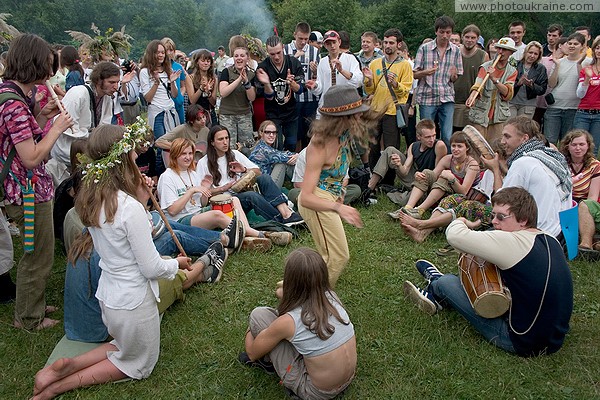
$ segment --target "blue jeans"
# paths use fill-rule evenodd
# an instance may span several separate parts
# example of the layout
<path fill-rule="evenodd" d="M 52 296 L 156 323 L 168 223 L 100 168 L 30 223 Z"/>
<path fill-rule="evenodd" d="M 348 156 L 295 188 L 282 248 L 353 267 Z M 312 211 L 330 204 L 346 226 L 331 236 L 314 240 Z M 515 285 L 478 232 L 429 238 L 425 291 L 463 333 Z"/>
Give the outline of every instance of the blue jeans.
<path fill-rule="evenodd" d="M 301 142 L 302 148 L 304 148 L 308 145 L 309 141 L 308 133 L 310 126 L 316 115 L 316 111 L 318 107 L 318 101 L 301 102 L 297 101 L 296 108 L 298 116 L 298 120 L 297 141 Z"/>
<path fill-rule="evenodd" d="M 156 115 L 154 122 L 153 133 L 154 131 L 154 139 L 156 140 L 163 136 L 166 132 L 164 122 L 165 113 L 164 111 Z M 156 159 L 155 170 L 158 175 L 162 174 L 166 169 L 164 165 L 162 154 L 162 149 L 156 147 Z"/>
<path fill-rule="evenodd" d="M 566 134 L 566 133 L 572 129 L 575 115 L 577 109 L 568 109 L 548 108 L 544 116 L 544 135 L 550 143 L 557 144 Z"/>
<path fill-rule="evenodd" d="M 435 121 L 437 116 L 441 132 L 440 131 L 440 136 L 448 148 L 448 152 L 450 152 L 450 138 L 453 133 L 453 126 L 454 102 L 448 102 L 437 105 L 419 105 L 420 117 L 422 119 L 430 119 Z"/>
<path fill-rule="evenodd" d="M 256 214 L 267 220 L 274 220 L 280 214 L 276 207 L 278 205 L 284 203 L 287 201 L 280 188 L 274 182 L 270 175 L 263 174 L 258 177 L 256 181 L 259 187 L 260 193 L 250 191 L 234 194 L 240 201 L 243 209 L 245 213 L 249 213 L 253 209 Z"/>
<path fill-rule="evenodd" d="M 507 319 L 501 317 L 488 319 L 478 315 L 473 308 L 460 282 L 458 276 L 451 274 L 446 274 L 430 283 L 430 290 L 433 292 L 435 299 L 446 305 L 449 305 L 462 315 L 488 342 L 510 353 L 516 353 L 509 335 L 509 328 Z"/>
<path fill-rule="evenodd" d="M 275 123 L 278 132 L 277 136 L 277 150 L 287 150 L 295 152 L 296 148 L 298 128 L 298 118 L 297 116 L 292 119 L 288 119 L 284 120 L 276 118 L 269 118 Z"/>
<path fill-rule="evenodd" d="M 169 221 L 175 235 L 188 255 L 200 256 L 205 253 L 209 245 L 220 240 L 220 232 L 214 231 L 192 226 L 184 225 L 173 221 Z M 179 252 L 169 232 L 166 230 L 158 237 L 154 239 L 155 246 L 160 255 L 170 256 Z"/>
<path fill-rule="evenodd" d="M 74 266 L 69 262 L 66 268 L 64 292 L 64 326 L 66 337 L 71 340 L 86 342 L 103 342 L 109 337 L 108 331 L 102 320 L 101 310 L 98 301 L 95 296 L 101 272 L 99 265 L 100 257 L 96 251 L 92 250 L 89 260 L 82 257 L 78 258 Z"/>
<path fill-rule="evenodd" d="M 574 129 L 584 129 L 588 131 L 592 136 L 594 141 L 596 152 L 598 151 L 600 144 L 600 113 L 593 114 L 586 112 L 582 110 L 577 110 L 574 117 L 573 126 Z"/>

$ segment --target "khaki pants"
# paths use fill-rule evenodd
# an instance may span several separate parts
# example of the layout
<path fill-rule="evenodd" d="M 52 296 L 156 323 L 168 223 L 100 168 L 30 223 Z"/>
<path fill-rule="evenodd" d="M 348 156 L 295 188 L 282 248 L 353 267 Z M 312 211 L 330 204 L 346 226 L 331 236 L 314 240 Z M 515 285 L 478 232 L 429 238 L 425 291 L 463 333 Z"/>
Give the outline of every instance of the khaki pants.
<path fill-rule="evenodd" d="M 281 384 L 285 387 L 291 390 L 298 396 L 303 399 L 325 400 L 334 398 L 349 386 L 353 378 L 339 388 L 329 391 L 320 390 L 314 386 L 304 363 L 304 358 L 288 340 L 281 340 L 264 358 L 271 361 L 278 375 L 281 379 Z M 252 312 L 249 319 L 249 325 L 251 333 L 255 338 L 261 332 L 270 326 L 277 319 L 278 314 L 276 309 L 269 307 L 257 307 Z"/>
<path fill-rule="evenodd" d="M 15 315 L 15 321 L 21 324 L 26 329 L 31 330 L 38 326 L 45 317 L 45 291 L 48 279 L 53 265 L 55 241 L 53 226 L 53 203 L 49 202 L 35 204 L 34 249 L 33 253 L 24 253 L 17 265 L 16 292 Z M 21 232 L 21 237 L 24 237 L 24 229 L 23 206 L 13 205 L 6 205 L 6 211 L 10 218 L 18 224 Z"/>
<path fill-rule="evenodd" d="M 438 177 L 436 181 L 435 173 L 431 170 L 426 169 L 422 171 L 426 177 L 425 181 L 417 180 L 414 181 L 413 186 L 417 188 L 426 193 L 435 188 L 441 189 L 448 194 L 453 194 L 454 191 L 445 178 Z"/>
<path fill-rule="evenodd" d="M 416 170 L 413 163 L 410 170 L 408 171 L 407 175 L 403 176 L 401 175 L 399 170 L 397 166 L 391 162 L 391 158 L 393 154 L 398 154 L 403 164 L 406 160 L 406 156 L 400 151 L 396 148 L 391 146 L 385 149 L 382 153 L 373 170 L 373 172 L 383 178 L 384 178 L 387 173 L 390 169 L 395 169 L 396 177 L 400 179 L 402 184 L 406 188 L 410 188 L 413 182 Z"/>
<path fill-rule="evenodd" d="M 490 124 L 487 128 L 481 125 L 473 123 L 472 125 L 483 135 L 486 140 L 490 145 L 495 139 L 499 139 L 502 135 L 502 131 L 505 123 Z"/>
<path fill-rule="evenodd" d="M 300 213 L 308 227 L 312 235 L 318 253 L 322 256 L 328 267 L 329 281 L 333 289 L 339 277 L 349 261 L 349 250 L 341 218 L 335 211 L 316 211 L 306 208 L 302 204 L 302 192 L 298 199 L 298 208 Z M 319 188 L 314 188 L 314 194 L 320 198 L 333 202 L 337 200 L 336 196 L 326 191 Z"/>

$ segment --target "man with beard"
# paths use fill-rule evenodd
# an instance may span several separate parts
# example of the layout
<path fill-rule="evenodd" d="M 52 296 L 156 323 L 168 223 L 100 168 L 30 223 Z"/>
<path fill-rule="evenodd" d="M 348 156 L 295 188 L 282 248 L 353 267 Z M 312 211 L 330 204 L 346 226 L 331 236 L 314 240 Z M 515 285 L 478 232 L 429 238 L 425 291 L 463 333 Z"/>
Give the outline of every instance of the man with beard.
<path fill-rule="evenodd" d="M 562 235 L 559 217 L 559 212 L 572 207 L 572 182 L 566 159 L 560 152 L 544 145 L 544 138 L 540 131 L 539 124 L 526 116 L 518 116 L 508 120 L 503 128 L 501 142 L 506 151 L 508 171 L 503 179 L 498 162 L 498 156 L 490 160 L 482 158 L 483 163 L 494 173 L 494 190 L 498 192 L 502 188 L 515 186 L 524 188 L 533 196 L 538 208 L 537 227 L 562 241 Z"/>
<path fill-rule="evenodd" d="M 371 147 L 371 153 L 378 157 L 381 149 L 392 146 L 399 150 L 401 142 L 401 133 L 397 118 L 397 113 L 402 112 L 402 108 L 406 104 L 413 81 L 413 75 L 410 63 L 399 54 L 398 46 L 403 40 L 403 36 L 400 30 L 393 28 L 387 30 L 384 34 L 383 45 L 385 56 L 370 63 L 369 68 L 363 68 L 365 92 L 369 95 L 373 95 L 372 106 L 375 110 L 381 111 L 385 109 L 385 114 L 379 122 L 376 142 Z"/>
<path fill-rule="evenodd" d="M 511 38 L 505 37 L 496 42 L 498 62 L 493 66 L 494 61 L 489 61 L 481 65 L 475 82 L 471 89 L 471 93 L 465 104 L 469 109 L 469 120 L 484 136 L 486 140 L 490 142 L 501 136 L 505 121 L 510 117 L 509 102 L 512 98 L 514 93 L 514 86 L 517 75 L 516 67 L 509 63 L 509 59 L 516 50 L 515 43 Z M 484 84 L 483 79 L 489 73 L 489 78 Z M 481 88 L 483 82 L 485 87 Z"/>
<path fill-rule="evenodd" d="M 484 62 L 489 60 L 488 54 L 477 46 L 477 41 L 481 34 L 480 29 L 475 25 L 467 25 L 462 32 L 462 45 L 460 48 L 463 66 L 463 74 L 454 82 L 455 94 L 455 106 L 453 120 L 453 131 L 461 130 L 465 125 L 469 124 L 468 115 L 469 109 L 464 105 L 469 96 L 472 85 L 474 84 L 480 67 Z"/>
<path fill-rule="evenodd" d="M 73 126 L 66 131 L 67 133 L 59 137 L 51 151 L 52 164 L 57 163 L 59 167 L 70 166 L 70 150 L 72 141 L 76 138 L 87 138 L 92 130 L 100 124 L 111 124 L 113 116 L 113 96 L 119 88 L 120 78 L 120 68 L 111 61 L 102 61 L 95 66 L 90 76 L 91 84 L 75 86 L 68 91 L 62 101 L 63 105 L 73 120 Z M 52 171 L 54 172 L 57 166 L 53 166 Z"/>
<path fill-rule="evenodd" d="M 298 125 L 298 113 L 296 107 L 296 99 L 294 94 L 301 94 L 304 90 L 304 71 L 301 63 L 297 58 L 284 54 L 283 47 L 280 37 L 271 35 L 266 42 L 266 46 L 269 56 L 259 64 L 256 73 L 257 78 L 264 88 L 266 118 L 276 123 L 278 133 L 277 148 L 283 150 L 296 151 Z"/>

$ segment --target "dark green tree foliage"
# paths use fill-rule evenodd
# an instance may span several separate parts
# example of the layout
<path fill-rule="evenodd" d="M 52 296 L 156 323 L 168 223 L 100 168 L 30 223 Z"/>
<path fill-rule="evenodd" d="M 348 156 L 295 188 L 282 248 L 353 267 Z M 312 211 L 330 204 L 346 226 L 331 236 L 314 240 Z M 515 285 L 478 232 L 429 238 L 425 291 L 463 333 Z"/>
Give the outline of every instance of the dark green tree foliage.
<path fill-rule="evenodd" d="M 203 47 L 215 50 L 218 45 L 226 45 L 233 34 L 246 33 L 264 40 L 272 33 L 275 25 L 285 42 L 290 42 L 296 22 L 307 21 L 313 29 L 324 33 L 327 29 L 346 30 L 351 34 L 352 50 L 359 50 L 361 33 L 367 30 L 375 31 L 381 38 L 384 31 L 391 27 L 398 27 L 404 34 L 412 54 L 425 37 L 434 37 L 433 24 L 436 17 L 445 14 L 454 17 L 459 33 L 466 24 L 474 23 L 479 26 L 485 39 L 506 35 L 508 24 L 515 20 L 523 20 L 527 25 L 526 41 L 535 40 L 545 42 L 546 27 L 553 22 L 563 24 L 567 35 L 578 25 L 589 25 L 594 36 L 600 33 L 600 18 L 595 18 L 595 14 L 571 13 L 454 13 L 454 0 L 339 0 L 326 2 L 322 0 L 89 0 L 4 0 L 1 12 L 13 14 L 5 21 L 20 31 L 36 33 L 53 43 L 72 44 L 71 38 L 63 31 L 70 30 L 89 32 L 89 28 L 93 22 L 104 32 L 109 28 L 118 29 L 125 24 L 127 33 L 135 39 L 132 43 L 132 57 L 140 57 L 148 41 L 168 36 L 174 40 L 179 48 L 187 52 Z"/>

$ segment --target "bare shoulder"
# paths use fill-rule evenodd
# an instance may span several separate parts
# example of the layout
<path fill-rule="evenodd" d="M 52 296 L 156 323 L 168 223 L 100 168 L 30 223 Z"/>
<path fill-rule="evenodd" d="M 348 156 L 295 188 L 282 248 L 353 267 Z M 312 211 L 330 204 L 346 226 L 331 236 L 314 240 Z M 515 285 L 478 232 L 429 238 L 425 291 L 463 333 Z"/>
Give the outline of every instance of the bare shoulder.
<path fill-rule="evenodd" d="M 435 145 L 435 149 L 436 153 L 441 152 L 447 153 L 447 147 L 443 140 L 442 141 L 441 139 L 437 141 Z"/>

